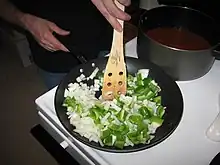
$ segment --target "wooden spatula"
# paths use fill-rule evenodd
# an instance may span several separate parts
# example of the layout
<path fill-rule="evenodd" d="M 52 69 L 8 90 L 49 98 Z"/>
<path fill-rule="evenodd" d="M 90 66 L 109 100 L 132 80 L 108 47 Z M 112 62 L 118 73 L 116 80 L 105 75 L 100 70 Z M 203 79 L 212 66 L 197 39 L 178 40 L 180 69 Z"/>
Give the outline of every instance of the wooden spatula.
<path fill-rule="evenodd" d="M 118 95 L 122 94 L 126 94 L 127 87 L 127 83 L 126 78 L 127 78 L 126 71 L 126 66 L 124 60 L 124 56 L 123 37 L 123 31 L 121 32 L 114 30 L 113 37 L 112 45 L 106 68 L 104 75 L 103 87 L 102 92 L 102 96 L 104 100 L 111 100 Z M 119 3 L 115 0 L 116 5 L 122 10 L 124 11 L 124 6 Z M 118 20 L 122 26 L 123 29 L 124 21 Z"/>

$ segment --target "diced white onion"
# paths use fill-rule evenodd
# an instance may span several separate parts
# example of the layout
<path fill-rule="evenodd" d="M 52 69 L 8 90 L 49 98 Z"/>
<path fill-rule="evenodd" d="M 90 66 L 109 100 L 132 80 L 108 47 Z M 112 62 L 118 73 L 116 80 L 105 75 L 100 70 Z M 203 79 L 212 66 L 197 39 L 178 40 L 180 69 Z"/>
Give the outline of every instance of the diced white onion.
<path fill-rule="evenodd" d="M 99 70 L 99 68 L 97 66 L 95 69 L 89 77 L 89 79 L 94 79 L 94 78 L 97 74 Z"/>
<path fill-rule="evenodd" d="M 149 69 L 141 69 L 137 71 L 139 72 L 137 73 L 140 73 L 142 77 L 142 79 L 147 78 L 149 74 Z"/>

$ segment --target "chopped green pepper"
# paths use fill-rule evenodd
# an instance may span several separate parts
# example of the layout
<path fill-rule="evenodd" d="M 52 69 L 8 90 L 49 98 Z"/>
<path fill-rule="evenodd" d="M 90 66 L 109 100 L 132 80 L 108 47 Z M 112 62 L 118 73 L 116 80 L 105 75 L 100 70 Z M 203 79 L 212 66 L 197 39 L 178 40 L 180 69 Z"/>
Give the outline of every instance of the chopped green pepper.
<path fill-rule="evenodd" d="M 156 116 L 152 116 L 150 119 L 151 123 L 157 126 L 158 127 L 162 125 L 163 121 L 164 120 Z"/>
<path fill-rule="evenodd" d="M 147 87 L 143 88 L 145 87 L 140 87 L 140 86 L 135 89 L 135 94 L 136 96 L 147 95 L 150 91 L 151 90 Z"/>
<path fill-rule="evenodd" d="M 130 74 L 128 74 L 127 79 L 127 81 L 131 81 L 130 82 L 134 81 L 134 77 Z"/>
<path fill-rule="evenodd" d="M 100 120 L 94 111 L 90 111 L 89 116 L 91 118 L 92 118 L 95 124 L 100 124 Z"/>
<path fill-rule="evenodd" d="M 116 142 L 115 140 L 114 146 L 118 148 L 123 149 L 125 142 L 125 136 L 122 136 L 120 135 L 116 137 Z"/>
<path fill-rule="evenodd" d="M 159 107 L 158 105 L 157 111 L 158 112 L 156 112 L 159 117 L 162 118 L 165 112 L 165 111 L 164 107 L 160 105 Z"/>
<path fill-rule="evenodd" d="M 76 109 L 77 113 L 81 113 L 83 109 L 82 110 L 82 105 L 81 104 L 77 104 L 76 106 L 77 108 Z"/>
<path fill-rule="evenodd" d="M 154 93 L 158 93 L 160 90 L 159 86 L 156 85 L 151 82 L 150 84 L 149 82 L 149 87 Z"/>
<path fill-rule="evenodd" d="M 90 115 L 89 116 L 93 119 L 96 124 L 100 124 L 100 117 L 99 119 L 100 115 L 102 118 L 105 114 L 105 112 L 104 114 L 105 110 L 100 108 L 92 108 L 88 111 L 90 111 Z"/>
<path fill-rule="evenodd" d="M 137 131 L 140 132 L 144 130 L 147 130 L 148 132 L 148 126 L 143 122 L 142 122 L 138 124 L 137 127 Z"/>
<path fill-rule="evenodd" d="M 111 132 L 111 131 L 112 130 L 108 129 L 104 131 L 102 131 L 102 134 L 101 139 L 105 139 L 106 137 L 110 136 Z"/>
<path fill-rule="evenodd" d="M 120 133 L 123 135 L 125 135 L 129 132 L 129 128 L 126 124 L 124 128 Z"/>
<path fill-rule="evenodd" d="M 74 97 L 70 98 L 72 97 L 67 96 L 64 101 L 63 106 L 68 107 L 72 107 L 74 110 L 76 107 L 76 101 Z"/>
<path fill-rule="evenodd" d="M 143 117 L 140 115 L 136 115 L 134 114 L 129 117 L 129 121 L 134 124 L 138 124 L 142 122 L 143 121 Z"/>
<path fill-rule="evenodd" d="M 128 86 L 127 85 L 127 90 L 129 90 L 133 91 L 134 89 L 134 87 Z"/>
<path fill-rule="evenodd" d="M 102 109 L 104 109 L 104 105 L 102 104 L 100 104 L 102 103 L 98 101 L 95 103 L 95 107 Z"/>
<path fill-rule="evenodd" d="M 114 119 L 114 118 L 110 116 L 107 120 L 108 120 L 109 124 L 110 123 L 115 120 Z"/>
<path fill-rule="evenodd" d="M 148 106 L 146 107 L 148 111 L 151 115 L 152 117 L 154 114 L 154 109 Z"/>
<path fill-rule="evenodd" d="M 99 71 L 96 75 L 96 76 L 99 80 L 104 77 L 104 73 L 100 72 Z"/>
<path fill-rule="evenodd" d="M 137 93 L 138 93 L 144 89 L 142 86 L 137 86 L 137 88 L 135 88 L 134 92 Z"/>
<path fill-rule="evenodd" d="M 138 136 L 137 132 L 131 132 L 127 134 L 127 136 L 132 143 L 135 144 L 139 144 L 139 140 L 138 142 L 137 137 Z"/>
<path fill-rule="evenodd" d="M 138 86 L 143 86 L 142 76 L 139 72 L 137 75 L 137 79 L 136 84 Z"/>
<path fill-rule="evenodd" d="M 147 107 L 140 107 L 142 108 L 138 108 L 140 109 L 138 110 L 140 114 L 145 118 L 143 119 L 149 119 L 152 115 L 152 114 L 148 109 Z"/>
<path fill-rule="evenodd" d="M 150 90 L 146 96 L 147 99 L 149 100 L 156 96 L 156 93 L 155 93 L 151 91 Z"/>
<path fill-rule="evenodd" d="M 104 140 L 103 138 L 103 143 L 107 146 L 113 146 L 113 139 L 111 134 L 110 136 L 107 136 Z"/>
<path fill-rule="evenodd" d="M 148 87 L 149 83 L 153 80 L 151 78 L 147 77 L 148 78 L 144 78 L 143 83 L 144 81 L 144 86 L 147 87 Z"/>
<path fill-rule="evenodd" d="M 146 133 L 148 132 L 146 130 L 142 130 L 137 137 L 137 141 L 138 139 L 139 143 L 143 143 L 144 145 L 149 138 L 150 140 L 150 135 Z"/>
<path fill-rule="evenodd" d="M 153 101 L 157 103 L 157 104 L 161 104 L 161 96 L 156 96 L 158 97 L 153 98 Z"/>
<path fill-rule="evenodd" d="M 110 108 L 109 107 L 108 112 L 115 114 L 119 113 L 118 112 L 118 111 L 112 108 Z"/>
<path fill-rule="evenodd" d="M 116 116 L 119 120 L 120 121 L 122 122 L 125 121 L 126 115 L 127 117 L 128 112 L 125 111 L 125 109 L 122 109 Z"/>
<path fill-rule="evenodd" d="M 112 122 L 109 126 L 110 129 L 115 131 L 119 130 L 120 127 L 121 126 L 113 123 Z"/>
<path fill-rule="evenodd" d="M 147 99 L 147 96 L 145 95 L 139 95 L 141 96 L 137 96 L 137 100 L 138 100 L 142 101 Z"/>
<path fill-rule="evenodd" d="M 117 106 L 122 107 L 123 107 L 124 103 L 121 101 L 120 100 L 120 96 L 119 95 L 114 98 L 117 100 Z"/>
<path fill-rule="evenodd" d="M 152 92 L 149 88 L 146 87 L 143 92 L 144 93 L 139 94 L 141 95 L 137 94 L 135 95 L 139 95 L 137 97 L 137 99 L 142 101 L 147 99 L 148 100 L 154 97 L 156 94 Z"/>

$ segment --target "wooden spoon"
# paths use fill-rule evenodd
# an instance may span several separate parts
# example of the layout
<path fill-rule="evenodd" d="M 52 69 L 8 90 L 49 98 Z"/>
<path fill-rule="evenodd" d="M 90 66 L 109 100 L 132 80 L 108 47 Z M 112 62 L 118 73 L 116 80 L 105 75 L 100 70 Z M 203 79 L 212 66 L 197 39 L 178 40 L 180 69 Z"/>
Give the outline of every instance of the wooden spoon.
<path fill-rule="evenodd" d="M 126 78 L 127 78 L 126 71 L 126 67 L 124 59 L 123 31 L 119 32 L 114 29 L 112 45 L 106 68 L 104 75 L 103 87 L 102 92 L 102 96 L 104 100 L 111 100 L 118 95 L 122 94 L 126 94 L 127 87 L 127 83 Z M 116 1 L 115 2 L 116 6 L 122 10 L 123 12 L 125 7 Z M 123 29 L 124 21 L 120 20 L 118 20 L 122 27 Z"/>

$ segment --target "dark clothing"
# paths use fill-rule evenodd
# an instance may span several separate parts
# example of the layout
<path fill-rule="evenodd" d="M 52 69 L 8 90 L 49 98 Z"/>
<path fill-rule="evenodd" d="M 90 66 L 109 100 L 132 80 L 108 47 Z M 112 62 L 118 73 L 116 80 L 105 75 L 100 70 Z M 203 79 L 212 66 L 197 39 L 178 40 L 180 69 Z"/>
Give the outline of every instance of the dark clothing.
<path fill-rule="evenodd" d="M 60 39 L 66 47 L 71 49 L 72 46 L 76 47 L 79 52 L 83 53 L 88 60 L 93 59 L 97 57 L 99 52 L 105 50 L 110 50 L 111 45 L 113 28 L 111 26 L 96 8 L 92 3 L 91 0 L 64 0 L 60 1 L 54 0 L 37 0 L 33 1 L 17 0 L 11 0 L 21 11 L 32 14 L 41 18 L 43 18 L 53 22 L 62 29 L 70 31 L 70 35 L 63 37 Z M 62 51 L 59 51 L 51 53 L 43 48 L 34 40 L 30 34 L 27 34 L 28 41 L 29 41 L 33 56 L 34 61 L 40 68 L 49 72 L 54 72 L 58 73 L 67 72 L 73 67 L 80 63 L 74 56 L 69 53 L 66 53 Z"/>
<path fill-rule="evenodd" d="M 54 73 L 48 72 L 44 70 L 38 68 L 38 72 L 40 75 L 42 79 L 48 90 L 50 90 L 56 86 L 60 84 L 61 80 L 63 80 L 63 78 L 68 74 L 66 73 Z M 99 53 L 98 57 L 103 57 L 107 55 L 108 53 L 109 55 L 109 52 L 103 51 Z"/>
<path fill-rule="evenodd" d="M 158 0 L 158 3 L 162 5 L 178 5 L 188 7 L 201 11 L 205 13 L 213 18 L 220 24 L 220 10 L 219 12 L 220 5 L 220 1 L 218 0 Z"/>

